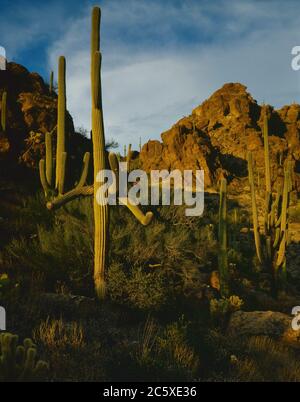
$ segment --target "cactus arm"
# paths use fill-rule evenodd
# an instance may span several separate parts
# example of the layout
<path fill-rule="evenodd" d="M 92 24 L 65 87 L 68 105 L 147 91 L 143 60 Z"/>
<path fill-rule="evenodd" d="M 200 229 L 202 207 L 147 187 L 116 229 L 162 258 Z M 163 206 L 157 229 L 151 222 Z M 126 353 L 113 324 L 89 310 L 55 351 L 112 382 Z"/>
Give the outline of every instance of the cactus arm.
<path fill-rule="evenodd" d="M 63 159 L 62 155 L 65 151 L 65 130 L 66 108 L 66 86 L 65 82 L 66 68 L 66 64 L 65 57 L 61 56 L 59 57 L 58 80 L 58 103 L 57 114 L 58 118 L 57 129 L 57 141 L 56 164 L 56 179 L 55 188 L 59 190 L 59 181 L 63 178 L 62 173 L 62 165 Z"/>
<path fill-rule="evenodd" d="M 139 222 L 145 226 L 147 226 L 151 221 L 153 217 L 153 213 L 150 211 L 145 214 L 144 214 L 138 206 L 131 203 L 130 204 L 130 199 L 126 198 L 123 198 L 119 197 L 119 203 L 127 207 L 137 219 Z"/>
<path fill-rule="evenodd" d="M 276 266 L 276 268 L 278 268 L 284 263 L 287 240 L 287 216 L 289 200 L 290 180 L 290 169 L 289 167 L 285 170 L 284 179 L 284 185 L 282 203 L 281 210 L 283 211 L 281 212 L 280 231 L 281 239 L 277 257 Z"/>
<path fill-rule="evenodd" d="M 90 153 L 88 152 L 87 151 L 84 155 L 83 162 L 83 166 L 81 176 L 77 185 L 76 188 L 80 188 L 84 186 L 86 182 L 88 173 L 90 157 Z"/>
<path fill-rule="evenodd" d="M 153 217 L 153 213 L 148 211 L 145 215 L 142 211 L 137 205 L 133 205 L 127 197 L 123 198 L 119 197 L 119 203 L 122 205 L 126 206 L 133 214 L 138 220 L 139 222 L 145 226 L 147 226 L 151 221 Z M 116 188 L 117 194 L 119 190 L 118 186 L 119 176 L 119 162 L 117 157 L 115 153 L 111 152 L 110 152 L 108 157 L 111 170 L 114 172 L 116 180 Z"/>
<path fill-rule="evenodd" d="M 253 170 L 253 163 L 252 154 L 250 151 L 248 154 L 248 170 L 250 187 L 251 193 L 252 211 L 253 221 L 253 225 L 255 244 L 257 256 L 260 263 L 263 261 L 261 243 L 260 232 L 259 230 L 258 217 L 256 200 L 255 191 L 254 181 Z"/>
<path fill-rule="evenodd" d="M 283 264 L 285 260 L 285 256 L 287 241 L 287 217 L 289 201 L 290 181 L 290 165 L 285 171 L 284 176 L 284 184 L 282 201 L 281 210 L 280 233 L 281 239 L 277 257 L 276 264 L 277 269 Z"/>
<path fill-rule="evenodd" d="M 279 243 L 280 239 L 280 228 L 276 228 L 275 231 L 275 237 L 273 245 L 273 249 L 276 249 Z"/>
<path fill-rule="evenodd" d="M 279 209 L 280 202 L 282 194 L 282 186 L 279 186 L 278 189 L 276 196 L 276 198 L 272 205 L 271 212 L 271 220 L 270 224 L 273 228 L 276 224 L 276 220 L 277 222 L 276 215 L 276 211 L 280 210 Z"/>
<path fill-rule="evenodd" d="M 45 161 L 46 160 L 42 159 L 39 162 L 39 169 L 40 179 L 45 195 L 46 199 L 47 198 L 51 190 L 48 184 L 46 176 L 45 167 Z"/>
<path fill-rule="evenodd" d="M 49 187 L 52 187 L 53 164 L 52 144 L 52 134 L 50 133 L 46 133 L 45 137 L 46 157 L 46 176 Z"/>
<path fill-rule="evenodd" d="M 284 263 L 285 259 L 285 255 L 287 239 L 286 238 L 286 233 L 284 233 L 281 240 L 277 257 L 276 266 L 277 269 Z"/>
<path fill-rule="evenodd" d="M 281 216 L 281 220 L 280 225 L 281 233 L 285 232 L 287 224 L 287 215 L 288 207 L 289 199 L 288 201 L 289 195 L 289 170 L 286 170 L 285 172 L 284 185 L 282 203 L 281 209 L 282 211 Z"/>
<path fill-rule="evenodd" d="M 91 184 L 91 186 L 85 186 L 78 188 L 73 189 L 66 193 L 53 199 L 53 200 L 47 202 L 47 207 L 49 210 L 56 209 L 60 207 L 77 198 L 84 196 L 92 196 L 94 193 L 94 188 Z"/>

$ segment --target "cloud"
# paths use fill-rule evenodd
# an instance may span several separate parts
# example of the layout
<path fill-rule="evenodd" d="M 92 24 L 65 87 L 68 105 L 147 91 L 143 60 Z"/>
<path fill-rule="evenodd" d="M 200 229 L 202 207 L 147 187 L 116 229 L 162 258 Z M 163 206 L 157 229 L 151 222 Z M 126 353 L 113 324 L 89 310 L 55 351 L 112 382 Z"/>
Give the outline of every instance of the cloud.
<path fill-rule="evenodd" d="M 159 138 L 161 133 L 185 115 L 226 82 L 241 82 L 248 86 L 249 92 L 260 102 L 264 101 L 277 106 L 299 100 L 299 75 L 291 69 L 291 49 L 299 41 L 297 16 L 300 10 L 300 4 L 293 1 L 282 3 L 274 1 L 272 8 L 268 1 L 232 1 L 229 9 L 224 1 L 213 2 L 181 1 L 130 0 L 124 1 L 103 1 L 102 47 L 103 57 L 103 71 L 102 75 L 105 125 L 107 138 L 114 138 L 122 145 L 131 142 L 137 148 L 140 135 L 144 142 L 150 138 Z M 75 125 L 90 128 L 89 28 L 90 24 L 89 12 L 69 21 L 60 37 L 52 43 L 48 50 L 50 66 L 56 70 L 57 57 L 63 53 L 67 58 L 67 77 L 68 107 L 74 118 Z"/>

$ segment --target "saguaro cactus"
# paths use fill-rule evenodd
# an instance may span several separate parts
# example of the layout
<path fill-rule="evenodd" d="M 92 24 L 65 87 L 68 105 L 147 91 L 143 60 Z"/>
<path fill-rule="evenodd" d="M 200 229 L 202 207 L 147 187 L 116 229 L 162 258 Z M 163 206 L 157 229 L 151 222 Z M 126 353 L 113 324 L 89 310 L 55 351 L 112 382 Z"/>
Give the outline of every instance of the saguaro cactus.
<path fill-rule="evenodd" d="M 103 116 L 102 101 L 100 73 L 101 67 L 101 55 L 99 51 L 100 43 L 99 31 L 100 27 L 100 9 L 95 7 L 92 13 L 92 26 L 91 49 L 91 76 L 92 98 L 92 132 L 94 160 L 94 215 L 95 229 L 94 252 L 94 274 L 95 288 L 99 298 L 103 298 L 105 294 L 105 288 L 104 273 L 107 253 L 108 226 L 109 222 L 108 205 L 105 206 L 104 199 L 97 200 L 97 191 L 104 182 L 104 177 L 98 177 L 99 172 L 105 169 L 106 165 L 105 158 L 105 142 Z"/>
<path fill-rule="evenodd" d="M 45 140 L 46 158 L 41 160 L 39 164 L 40 178 L 44 191 L 45 195 L 49 202 L 47 207 L 52 208 L 51 198 L 57 195 L 62 196 L 64 193 L 66 168 L 67 153 L 65 151 L 66 125 L 65 127 L 66 115 L 66 63 L 65 59 L 62 55 L 59 59 L 58 76 L 58 96 L 57 119 L 57 126 L 50 132 L 46 133 Z M 90 157 L 90 153 L 86 152 L 83 159 L 83 167 L 81 176 L 74 190 L 79 191 L 85 184 L 88 172 L 88 168 Z M 57 135 L 56 160 L 53 159 L 53 134 L 56 129 Z M 55 170 L 55 178 L 53 176 Z M 55 168 L 54 170 L 54 161 L 55 163 Z"/>
<path fill-rule="evenodd" d="M 46 160 L 40 160 L 40 171 L 41 181 L 48 201 L 47 208 L 53 209 L 61 206 L 72 200 L 81 196 L 94 196 L 94 224 L 95 228 L 94 249 L 94 280 L 96 293 L 101 300 L 105 295 L 105 269 L 107 262 L 109 210 L 102 193 L 98 191 L 104 182 L 103 170 L 107 168 L 107 161 L 105 149 L 105 142 L 101 87 L 101 54 L 99 50 L 100 46 L 100 19 L 101 15 L 100 8 L 94 7 L 92 13 L 91 54 L 91 64 L 92 126 L 93 157 L 94 165 L 94 183 L 86 186 L 90 155 L 86 153 L 83 160 L 83 168 L 81 177 L 77 185 L 68 192 L 64 192 L 65 165 L 67 155 L 65 151 L 65 115 L 66 111 L 65 76 L 65 60 L 62 56 L 59 60 L 58 120 L 57 131 L 56 172 L 55 189 L 51 188 L 52 179 L 50 166 L 52 158 L 52 144 L 50 135 L 46 136 Z M 153 215 L 150 211 L 145 216 L 138 206 L 132 205 L 127 198 L 119 199 L 120 204 L 126 205 L 138 220 L 144 225 L 149 225 Z M 118 173 L 119 163 L 115 154 L 110 154 L 109 161 L 112 170 Z"/>
<path fill-rule="evenodd" d="M 248 153 L 248 170 L 251 195 L 253 225 L 256 253 L 260 264 L 272 274 L 272 293 L 276 297 L 279 285 L 279 272 L 284 273 L 286 264 L 285 259 L 286 246 L 288 241 L 288 213 L 290 193 L 292 189 L 291 180 L 291 170 L 292 166 L 290 162 L 285 167 L 283 184 L 278 186 L 276 197 L 274 198 L 272 192 L 270 172 L 270 160 L 268 134 L 268 122 L 265 116 L 264 123 L 264 139 L 265 161 L 265 172 L 266 182 L 265 197 L 264 228 L 262 231 L 259 224 L 255 186 L 253 171 L 253 160 L 251 152 Z"/>
<path fill-rule="evenodd" d="M 54 74 L 52 70 L 50 73 L 50 78 L 49 89 L 49 93 L 52 94 L 54 87 Z"/>
<path fill-rule="evenodd" d="M 65 83 L 66 75 L 66 62 L 64 57 L 60 55 L 59 59 L 58 78 L 58 98 L 57 121 L 57 141 L 56 164 L 56 176 L 55 187 L 61 195 L 64 189 L 65 173 L 66 154 L 65 149 L 65 140 L 66 106 L 66 81 Z"/>
<path fill-rule="evenodd" d="M 131 160 L 132 154 L 132 144 L 129 144 L 128 148 L 127 157 L 126 155 L 126 160 L 128 168 L 129 171 L 130 169 Z"/>
<path fill-rule="evenodd" d="M 226 179 L 221 179 L 220 193 L 219 216 L 219 228 L 218 232 L 219 246 L 219 250 L 218 261 L 220 280 L 220 287 L 221 295 L 224 297 L 228 296 L 229 292 L 229 277 L 228 266 L 227 243 L 227 184 Z"/>
<path fill-rule="evenodd" d="M 1 112 L 1 127 L 3 132 L 7 131 L 6 130 L 6 123 L 7 105 L 7 93 L 5 90 L 2 95 Z"/>

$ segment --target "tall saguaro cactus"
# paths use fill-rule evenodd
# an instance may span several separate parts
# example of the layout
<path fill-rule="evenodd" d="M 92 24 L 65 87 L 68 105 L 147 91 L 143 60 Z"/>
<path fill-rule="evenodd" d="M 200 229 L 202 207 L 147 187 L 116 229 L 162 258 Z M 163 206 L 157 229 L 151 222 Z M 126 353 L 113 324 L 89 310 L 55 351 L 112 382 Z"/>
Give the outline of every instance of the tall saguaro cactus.
<path fill-rule="evenodd" d="M 3 132 L 7 131 L 6 130 L 6 123 L 7 105 L 7 93 L 5 90 L 2 95 L 1 110 L 1 127 Z"/>
<path fill-rule="evenodd" d="M 49 93 L 52 94 L 54 87 L 54 74 L 52 70 L 50 73 L 49 91 Z"/>
<path fill-rule="evenodd" d="M 227 184 L 226 179 L 221 179 L 220 193 L 219 216 L 219 228 L 218 232 L 219 246 L 219 250 L 218 261 L 220 280 L 220 287 L 221 295 L 225 297 L 229 295 L 229 277 L 228 266 L 227 243 Z"/>
<path fill-rule="evenodd" d="M 52 167 L 52 133 L 47 133 L 46 138 L 46 160 L 42 159 L 40 163 L 40 178 L 47 200 L 48 209 L 58 208 L 72 200 L 82 196 L 94 196 L 94 222 L 95 231 L 94 246 L 94 274 L 95 290 L 99 298 L 103 299 L 105 295 L 105 269 L 107 265 L 107 259 L 109 220 L 109 209 L 105 199 L 105 195 L 98 191 L 104 182 L 103 172 L 107 167 L 107 161 L 105 149 L 105 142 L 101 86 L 101 65 L 100 40 L 100 19 L 101 15 L 100 8 L 94 7 L 92 13 L 91 54 L 91 109 L 94 176 L 93 185 L 87 185 L 86 181 L 88 173 L 90 155 L 88 151 L 84 156 L 82 173 L 77 185 L 72 189 L 66 192 L 64 190 L 65 173 L 67 153 L 65 151 L 65 127 L 66 105 L 65 73 L 66 67 L 64 58 L 60 56 L 59 63 L 58 113 L 55 187 L 53 186 Z M 119 202 L 127 207 L 143 225 L 148 225 L 153 217 L 152 211 L 144 215 L 138 206 L 134 205 L 126 198 L 120 198 Z M 111 153 L 109 157 L 109 163 L 111 168 L 116 174 L 119 170 L 119 162 L 115 154 Z"/>
<path fill-rule="evenodd" d="M 264 221 L 263 230 L 261 230 L 259 223 L 255 186 L 253 171 L 253 160 L 251 152 L 248 153 L 248 169 L 251 197 L 254 236 L 256 252 L 260 264 L 272 274 L 272 292 L 275 297 L 277 294 L 279 283 L 279 273 L 285 273 L 286 259 L 285 253 L 288 240 L 288 215 L 290 192 L 292 190 L 291 181 L 291 170 L 292 166 L 289 162 L 285 168 L 283 184 L 278 186 L 276 197 L 273 197 L 271 184 L 269 144 L 268 135 L 268 121 L 266 116 L 264 122 L 264 128 L 263 132 L 264 136 L 265 168 L 266 185 L 265 194 L 265 210 L 263 219 Z"/>
<path fill-rule="evenodd" d="M 100 26 L 100 8 L 94 8 L 92 14 L 91 58 L 91 76 L 92 98 L 92 131 L 94 162 L 94 215 L 95 229 L 94 252 L 94 274 L 95 288 L 99 298 L 104 298 L 105 292 L 104 272 L 107 255 L 108 221 L 109 217 L 108 210 L 108 205 L 105 206 L 104 199 L 97 200 L 97 191 L 103 183 L 104 177 L 98 177 L 98 173 L 106 168 L 105 155 L 105 141 L 102 102 L 101 85 L 100 73 L 101 67 L 100 38 L 99 32 Z"/>
<path fill-rule="evenodd" d="M 64 57 L 60 55 L 59 59 L 58 76 L 58 98 L 57 121 L 57 141 L 56 164 L 56 177 L 55 186 L 61 195 L 63 193 L 65 177 L 65 168 L 66 158 L 65 145 L 66 111 L 66 62 Z"/>

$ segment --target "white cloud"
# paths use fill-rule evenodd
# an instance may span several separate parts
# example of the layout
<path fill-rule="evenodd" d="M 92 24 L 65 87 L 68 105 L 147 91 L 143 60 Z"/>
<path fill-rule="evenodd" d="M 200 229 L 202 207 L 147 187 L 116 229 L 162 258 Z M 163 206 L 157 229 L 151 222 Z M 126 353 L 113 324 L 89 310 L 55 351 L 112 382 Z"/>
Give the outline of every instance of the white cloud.
<path fill-rule="evenodd" d="M 299 41 L 296 11 L 300 12 L 300 4 L 291 1 L 288 8 L 286 3 L 270 8 L 268 2 L 233 1 L 229 10 L 224 2 L 213 3 L 190 1 L 183 2 L 183 7 L 171 7 L 169 3 L 130 0 L 125 2 L 120 1 L 104 2 L 102 38 L 103 46 L 103 90 L 106 136 L 117 140 L 121 146 L 130 142 L 137 148 L 140 135 L 144 142 L 151 138 L 159 138 L 161 132 L 167 129 L 180 118 L 185 115 L 226 82 L 241 82 L 248 86 L 249 92 L 260 102 L 264 101 L 277 106 L 299 100 L 299 75 L 291 69 L 291 50 Z M 67 24 L 64 33 L 49 48 L 49 63 L 54 69 L 59 53 L 67 56 L 67 76 L 68 106 L 76 125 L 90 128 L 89 37 L 89 15 L 85 14 Z M 176 30 L 188 29 L 190 24 L 197 40 L 183 41 Z M 201 31 L 204 35 L 211 38 L 201 39 Z M 152 43 L 151 33 L 155 39 Z"/>

